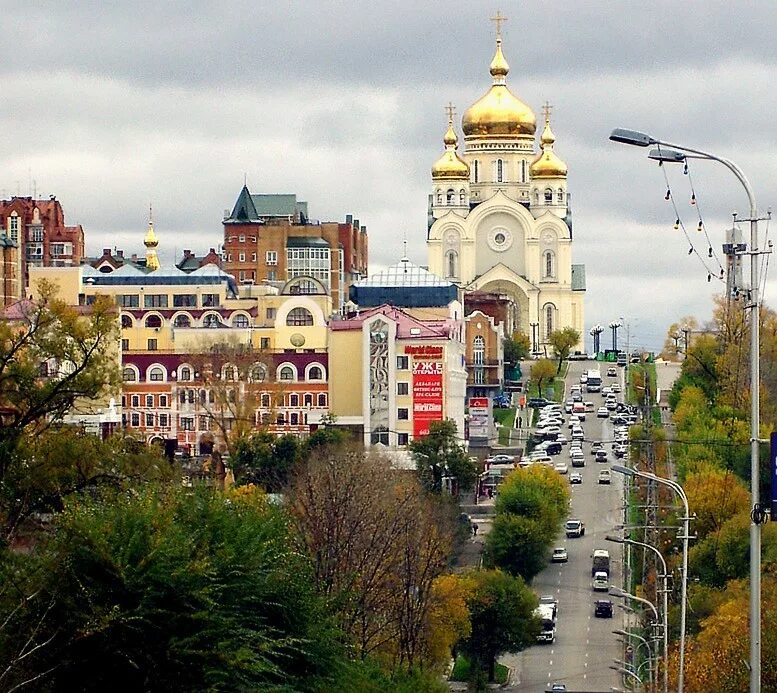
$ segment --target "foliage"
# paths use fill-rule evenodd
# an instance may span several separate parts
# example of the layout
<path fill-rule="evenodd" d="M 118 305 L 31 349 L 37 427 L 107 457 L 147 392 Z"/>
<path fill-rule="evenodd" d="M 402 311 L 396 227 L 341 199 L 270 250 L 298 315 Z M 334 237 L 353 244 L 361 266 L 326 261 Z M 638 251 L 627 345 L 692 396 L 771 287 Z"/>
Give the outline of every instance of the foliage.
<path fill-rule="evenodd" d="M 239 438 L 233 444 L 231 460 L 236 482 L 256 484 L 269 493 L 276 493 L 282 490 L 288 482 L 291 473 L 300 456 L 300 448 L 299 439 L 292 435 L 277 436 L 265 431 L 258 431 L 249 436 Z"/>
<path fill-rule="evenodd" d="M 531 373 L 531 380 L 536 383 L 538 396 L 543 396 L 543 385 L 553 380 L 557 374 L 557 368 L 554 362 L 549 359 L 539 359 L 532 364 Z"/>
<path fill-rule="evenodd" d="M 515 332 L 512 336 L 504 338 L 504 362 L 508 364 L 514 364 L 528 357 L 531 349 L 531 344 L 529 336 L 521 332 Z"/>
<path fill-rule="evenodd" d="M 440 494 L 442 487 L 442 479 L 444 475 L 455 477 L 458 490 L 467 490 L 472 488 L 477 477 L 477 466 L 469 457 L 466 447 L 459 442 L 460 438 L 454 421 L 450 420 L 431 421 L 429 435 L 411 441 L 409 448 L 416 464 L 419 476 L 426 489 Z"/>
<path fill-rule="evenodd" d="M 309 564 L 299 551 L 282 513 L 248 493 L 226 496 L 206 488 L 186 489 L 171 487 L 164 489 L 145 488 L 128 493 L 69 503 L 37 553 L 17 561 L 14 584 L 4 583 L 0 602 L 6 626 L 0 633 L 0 650 L 10 662 L 2 688 L 36 677 L 35 689 L 98 691 L 120 688 L 127 690 L 313 690 L 334 672 L 342 657 L 337 636 L 312 585 Z"/>
<path fill-rule="evenodd" d="M 660 355 L 662 359 L 673 361 L 678 360 L 678 355 L 685 352 L 685 336 L 681 328 L 685 327 L 690 330 L 688 336 L 690 344 L 692 331 L 698 330 L 699 324 L 695 317 L 691 316 L 685 316 L 678 321 L 672 324 L 668 329 L 666 338 Z"/>
<path fill-rule="evenodd" d="M 504 512 L 494 518 L 492 528 L 488 535 L 484 559 L 486 565 L 503 569 L 512 575 L 520 576 L 529 581 L 547 565 L 547 556 L 549 545 L 553 538 L 546 527 L 536 519 Z"/>
<path fill-rule="evenodd" d="M 687 475 L 684 482 L 684 489 L 688 498 L 691 513 L 695 515 L 694 530 L 700 542 L 708 535 L 721 529 L 724 523 L 738 513 L 749 511 L 750 495 L 740 480 L 728 470 L 724 470 L 707 463 L 696 468 L 694 472 Z"/>
<path fill-rule="evenodd" d="M 435 599 L 433 582 L 445 569 L 452 550 L 456 518 L 438 498 L 426 495 L 415 476 L 392 468 L 387 459 L 351 446 L 320 449 L 295 471 L 289 493 L 289 502 L 299 533 L 312 560 L 315 580 L 320 591 L 328 597 L 338 622 L 349 638 L 357 657 L 376 658 L 394 668 L 409 671 L 423 663 L 428 650 L 424 640 Z"/>
<path fill-rule="evenodd" d="M 556 373 L 560 373 L 563 361 L 568 358 L 572 348 L 580 341 L 580 332 L 571 327 L 566 327 L 560 330 L 556 330 L 550 333 L 547 338 L 549 343 L 553 348 L 554 352 L 558 359 L 558 365 Z"/>
<path fill-rule="evenodd" d="M 438 577 L 433 581 L 430 607 L 426 624 L 425 639 L 428 663 L 434 666 L 441 667 L 447 664 L 455 645 L 461 640 L 468 637 L 471 632 L 467 596 L 474 587 L 474 581 L 463 576 L 446 574 Z"/>
<path fill-rule="evenodd" d="M 521 651 L 534 642 L 540 626 L 533 613 L 537 605 L 537 598 L 520 577 L 513 577 L 499 570 L 474 570 L 465 575 L 474 581 L 474 587 L 468 598 L 471 624 L 471 636 L 462 642 L 462 650 L 473 661 L 475 671 L 487 668 L 489 681 L 494 681 L 496 659 L 501 653 Z"/>

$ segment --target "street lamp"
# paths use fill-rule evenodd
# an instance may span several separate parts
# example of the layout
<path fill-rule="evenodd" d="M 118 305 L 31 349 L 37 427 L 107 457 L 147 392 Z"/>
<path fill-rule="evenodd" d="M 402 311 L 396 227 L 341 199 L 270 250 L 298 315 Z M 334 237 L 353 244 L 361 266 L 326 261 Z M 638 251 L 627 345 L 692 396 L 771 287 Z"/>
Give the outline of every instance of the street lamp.
<path fill-rule="evenodd" d="M 664 693 L 668 693 L 668 594 L 669 590 L 668 585 L 668 572 L 666 562 L 663 556 L 657 548 L 649 544 L 625 538 L 616 537 L 608 534 L 605 539 L 612 542 L 621 543 L 638 546 L 652 550 L 659 558 L 663 568 L 663 572 L 662 576 L 664 584 L 662 609 L 663 615 L 663 660 L 664 664 L 663 677 L 663 687 Z"/>
<path fill-rule="evenodd" d="M 681 596 L 681 612 L 678 683 L 678 693 L 683 693 L 684 679 L 684 665 L 686 624 L 688 555 L 689 527 L 690 517 L 687 497 L 682 487 L 675 481 L 661 477 L 651 473 L 639 471 L 617 464 L 611 464 L 611 470 L 623 474 L 629 477 L 636 476 L 657 482 L 668 486 L 677 493 L 683 502 L 684 510 L 682 539 L 683 543 Z"/>
<path fill-rule="evenodd" d="M 648 640 L 634 633 L 632 633 L 622 629 L 616 629 L 612 631 L 612 633 L 618 635 L 639 640 L 641 644 L 645 644 L 647 651 L 648 675 L 652 690 L 653 677 L 652 673 L 653 671 L 651 647 Z"/>
<path fill-rule="evenodd" d="M 609 135 L 612 141 L 643 147 L 658 145 L 658 149 L 651 150 L 649 157 L 655 160 L 680 163 L 685 162 L 690 154 L 695 158 L 717 161 L 730 170 L 744 188 L 749 201 L 750 243 L 750 280 L 751 338 L 750 349 L 751 383 L 750 387 L 751 397 L 751 498 L 752 506 L 750 532 L 750 593 L 749 616 L 750 652 L 750 693 L 759 693 L 761 688 L 761 525 L 764 520 L 764 512 L 760 502 L 759 478 L 760 391 L 760 367 L 759 356 L 760 334 L 759 260 L 758 237 L 758 212 L 754 192 L 747 178 L 739 167 L 731 161 L 707 152 L 662 141 L 639 131 L 617 128 Z M 661 146 L 670 147 L 669 151 L 660 149 Z M 680 682 L 683 675 L 681 665 Z"/>
<path fill-rule="evenodd" d="M 539 322 L 531 322 L 530 325 L 532 332 L 532 354 L 538 354 L 538 342 Z"/>
<path fill-rule="evenodd" d="M 598 354 L 600 350 L 600 336 L 604 329 L 600 324 L 597 324 L 589 331 L 593 338 L 593 348 L 594 354 Z"/>
<path fill-rule="evenodd" d="M 642 680 L 637 674 L 626 668 L 615 665 L 609 665 L 609 668 L 622 674 L 631 676 L 638 682 L 641 687 L 642 684 Z"/>
<path fill-rule="evenodd" d="M 612 330 L 612 349 L 617 352 L 617 331 L 622 325 L 619 321 L 614 321 L 609 323 L 608 327 Z"/>

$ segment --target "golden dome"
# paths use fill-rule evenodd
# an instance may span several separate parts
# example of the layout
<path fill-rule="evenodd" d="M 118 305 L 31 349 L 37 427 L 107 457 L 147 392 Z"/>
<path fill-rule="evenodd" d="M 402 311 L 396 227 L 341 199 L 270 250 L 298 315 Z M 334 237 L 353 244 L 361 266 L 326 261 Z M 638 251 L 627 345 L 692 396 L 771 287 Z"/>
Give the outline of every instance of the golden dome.
<path fill-rule="evenodd" d="M 158 246 L 159 242 L 155 234 L 152 221 L 149 221 L 148 229 L 144 239 L 144 245 L 148 248 L 155 248 Z"/>
<path fill-rule="evenodd" d="M 495 54 L 490 66 L 490 72 L 493 78 L 493 83 L 489 91 L 465 112 L 462 122 L 462 128 L 466 136 L 484 137 L 499 136 L 534 135 L 536 131 L 536 118 L 530 107 L 512 94 L 506 85 L 506 76 L 509 71 L 509 66 L 504 57 L 501 46 L 501 38 L 497 38 Z"/>
<path fill-rule="evenodd" d="M 448 129 L 445 134 L 444 139 L 446 150 L 443 154 L 433 165 L 431 169 L 432 178 L 435 180 L 440 179 L 465 179 L 469 178 L 469 167 L 458 155 L 456 151 L 458 139 L 453 128 L 452 118 L 449 118 Z"/>
<path fill-rule="evenodd" d="M 553 150 L 553 146 L 555 141 L 555 137 L 550 127 L 549 116 L 546 115 L 545 126 L 541 138 L 542 151 L 534 160 L 530 167 L 530 174 L 532 178 L 551 178 L 566 177 L 568 170 L 567 165 L 557 156 Z"/>

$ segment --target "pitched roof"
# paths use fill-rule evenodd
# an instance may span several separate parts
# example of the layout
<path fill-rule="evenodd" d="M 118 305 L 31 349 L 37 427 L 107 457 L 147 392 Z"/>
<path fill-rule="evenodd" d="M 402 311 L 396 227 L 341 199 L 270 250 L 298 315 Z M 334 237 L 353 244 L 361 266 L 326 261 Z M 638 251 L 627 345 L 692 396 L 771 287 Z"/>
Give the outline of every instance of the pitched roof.
<path fill-rule="evenodd" d="M 443 279 L 425 269 L 410 262 L 408 258 L 403 258 L 400 262 L 389 267 L 384 271 L 372 274 L 368 277 L 355 282 L 352 286 L 359 287 L 437 287 L 447 287 L 452 286 L 452 282 Z"/>
<path fill-rule="evenodd" d="M 333 318 L 330 322 L 330 329 L 337 331 L 360 329 L 365 320 L 369 319 L 379 313 L 398 325 L 396 334 L 398 339 L 421 339 L 436 338 L 447 339 L 452 338 L 460 322 L 451 318 L 424 320 L 417 318 L 401 309 L 387 304 L 360 311 L 357 315 L 346 318 Z"/>

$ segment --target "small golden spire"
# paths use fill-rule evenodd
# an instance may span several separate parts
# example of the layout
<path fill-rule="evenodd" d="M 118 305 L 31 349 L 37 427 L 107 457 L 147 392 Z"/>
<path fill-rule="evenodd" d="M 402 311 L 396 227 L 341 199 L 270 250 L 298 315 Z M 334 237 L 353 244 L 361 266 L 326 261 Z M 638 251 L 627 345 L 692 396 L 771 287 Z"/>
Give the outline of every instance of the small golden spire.
<path fill-rule="evenodd" d="M 546 100 L 542 108 L 544 117 L 546 123 L 549 123 L 550 119 L 550 116 L 553 106 Z"/>
<path fill-rule="evenodd" d="M 448 116 L 448 128 L 444 137 L 444 144 L 448 147 L 455 147 L 458 142 L 458 138 L 453 128 L 453 123 L 455 115 L 455 108 L 451 102 L 444 108 Z"/>
<path fill-rule="evenodd" d="M 153 220 L 153 214 L 151 205 L 149 205 L 149 214 L 148 229 L 144 239 L 144 244 L 147 249 L 146 254 L 146 269 L 155 270 L 159 269 L 160 265 L 156 249 L 159 243 L 154 231 Z"/>
<path fill-rule="evenodd" d="M 541 143 L 543 148 L 547 145 L 551 148 L 555 141 L 555 136 L 552 131 L 550 125 L 550 115 L 553 107 L 546 99 L 546 101 L 542 108 L 543 114 L 544 114 L 545 124 L 543 132 L 541 136 Z"/>

